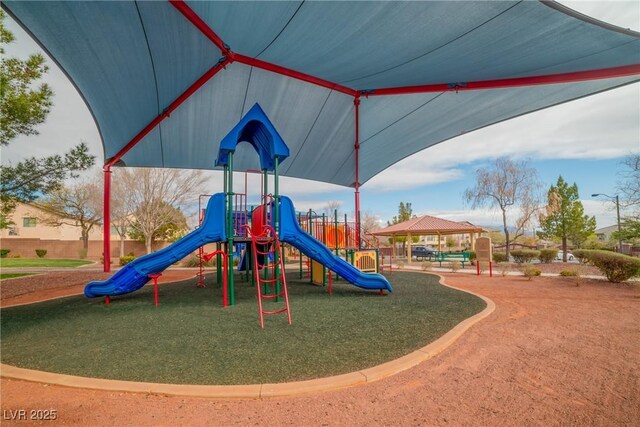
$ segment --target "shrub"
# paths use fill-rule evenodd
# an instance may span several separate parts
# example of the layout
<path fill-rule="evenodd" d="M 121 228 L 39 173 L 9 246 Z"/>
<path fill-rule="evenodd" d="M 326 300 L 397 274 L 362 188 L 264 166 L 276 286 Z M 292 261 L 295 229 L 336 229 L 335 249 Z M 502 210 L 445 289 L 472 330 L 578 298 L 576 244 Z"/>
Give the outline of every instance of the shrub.
<path fill-rule="evenodd" d="M 593 250 L 580 249 L 576 249 L 572 251 L 572 252 L 575 258 L 579 260 L 582 263 L 587 263 L 589 254 Z"/>
<path fill-rule="evenodd" d="M 512 255 L 516 263 L 520 264 L 525 263 L 530 263 L 534 259 L 538 258 L 540 255 L 540 251 L 536 250 L 520 249 L 522 250 L 515 250 L 511 251 L 511 255 Z"/>
<path fill-rule="evenodd" d="M 124 266 L 129 263 L 136 259 L 136 257 L 135 256 L 131 254 L 131 255 L 122 256 L 119 258 L 120 262 L 120 266 Z"/>
<path fill-rule="evenodd" d="M 196 255 L 192 255 L 182 261 L 182 265 L 185 267 L 199 267 L 200 263 L 200 258 Z M 216 265 L 216 257 L 213 257 L 211 260 L 207 261 L 203 261 L 203 267 L 215 267 Z"/>
<path fill-rule="evenodd" d="M 531 264 L 524 264 L 523 267 L 523 275 L 529 279 L 527 280 L 532 280 L 533 277 L 540 276 L 541 274 L 541 270 L 533 265 Z"/>
<path fill-rule="evenodd" d="M 470 252 L 469 250 L 469 260 L 472 265 L 475 265 L 475 262 L 477 258 L 476 252 L 471 250 Z"/>
<path fill-rule="evenodd" d="M 6 258 L 7 256 L 11 251 L 10 249 L 0 249 L 0 258 Z"/>
<path fill-rule="evenodd" d="M 450 263 L 450 267 L 452 272 L 456 272 L 461 268 L 461 264 L 460 261 L 456 260 L 452 260 Z"/>
<path fill-rule="evenodd" d="M 398 269 L 400 269 L 404 268 L 405 264 L 406 263 L 402 260 L 398 260 L 397 262 L 396 260 L 396 265 Z"/>
<path fill-rule="evenodd" d="M 606 277 L 610 282 L 617 283 L 625 281 L 635 276 L 640 276 L 640 259 L 622 254 L 606 251 L 592 250 L 587 254 L 590 263 L 597 267 Z"/>
<path fill-rule="evenodd" d="M 43 249 L 35 249 L 36 255 L 39 257 L 37 258 L 42 258 L 46 256 L 47 252 L 47 250 Z"/>
<path fill-rule="evenodd" d="M 432 262 L 428 261 L 424 261 L 421 266 L 423 271 L 428 271 L 432 269 Z"/>
<path fill-rule="evenodd" d="M 541 263 L 551 263 L 556 257 L 558 253 L 558 249 L 556 248 L 544 248 L 546 249 L 541 249 L 540 252 L 539 259 Z"/>
<path fill-rule="evenodd" d="M 579 273 L 575 270 L 563 270 L 558 274 L 563 277 L 574 277 L 579 276 Z"/>
<path fill-rule="evenodd" d="M 499 263 L 498 266 L 501 276 L 505 277 L 506 276 L 508 275 L 511 270 L 511 265 L 508 263 Z"/>
<path fill-rule="evenodd" d="M 507 260 L 506 253 L 498 252 L 494 252 L 492 256 L 493 257 L 493 261 L 497 263 L 506 262 Z"/>

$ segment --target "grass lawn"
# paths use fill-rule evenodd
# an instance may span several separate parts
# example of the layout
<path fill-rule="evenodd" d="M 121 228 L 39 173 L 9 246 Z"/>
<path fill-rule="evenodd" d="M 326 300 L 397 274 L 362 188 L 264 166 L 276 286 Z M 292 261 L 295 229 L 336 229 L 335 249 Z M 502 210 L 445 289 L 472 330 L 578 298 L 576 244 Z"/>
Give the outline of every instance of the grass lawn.
<path fill-rule="evenodd" d="M 0 273 L 0 280 L 10 279 L 15 278 L 26 276 L 29 276 L 34 274 L 36 273 Z"/>
<path fill-rule="evenodd" d="M 19 268 L 23 267 L 27 268 L 38 267 L 76 267 L 89 264 L 92 264 L 92 261 L 73 259 L 58 259 L 36 258 L 0 258 L 0 267 L 7 268 Z"/>
<path fill-rule="evenodd" d="M 221 290 L 214 284 L 202 289 L 195 286 L 195 280 L 160 286 L 160 305 L 157 310 L 153 304 L 153 287 L 147 286 L 135 293 L 112 298 L 110 306 L 103 304 L 103 300 L 78 296 L 1 310 L 2 362 L 21 367 L 91 377 L 168 383 L 203 384 L 237 384 L 268 383 L 310 379 L 350 372 L 380 364 L 411 352 L 435 340 L 461 321 L 481 311 L 486 305 L 480 298 L 439 285 L 437 276 L 410 272 L 396 272 L 388 277 L 396 292 L 385 297 L 344 283 L 334 284 L 333 297 L 329 297 L 325 288 L 310 285 L 291 274 L 288 279 L 293 325 L 286 325 L 286 315 L 266 316 L 264 330 L 260 329 L 254 288 L 240 280 L 236 282 L 236 305 L 225 309 L 221 305 Z"/>

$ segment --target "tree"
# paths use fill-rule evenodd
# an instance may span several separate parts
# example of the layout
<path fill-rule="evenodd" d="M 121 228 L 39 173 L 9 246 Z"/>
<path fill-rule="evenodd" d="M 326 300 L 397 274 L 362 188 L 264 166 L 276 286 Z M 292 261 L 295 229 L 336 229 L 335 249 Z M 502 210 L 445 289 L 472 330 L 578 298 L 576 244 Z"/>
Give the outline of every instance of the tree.
<path fill-rule="evenodd" d="M 2 57 L 0 61 L 0 146 L 8 145 L 11 140 L 20 135 L 34 135 L 38 133 L 36 127 L 46 119 L 52 105 L 53 92 L 44 82 L 37 87 L 33 87 L 47 70 L 44 57 L 38 54 L 32 55 L 26 60 L 5 57 L 4 45 L 13 41 L 15 36 L 4 27 L 5 12 L 0 11 L 0 53 Z M 94 165 L 95 160 L 94 156 L 89 155 L 87 146 L 82 142 L 63 156 L 57 155 L 38 159 L 33 157 L 20 162 L 14 166 L 10 165 L 0 166 L 0 228 L 6 228 L 13 223 L 8 219 L 15 208 L 17 202 L 30 202 L 42 195 L 60 189 L 65 179 L 77 177 L 75 171 L 85 170 Z"/>
<path fill-rule="evenodd" d="M 548 237 L 556 237 L 561 238 L 563 254 L 563 262 L 566 262 L 567 250 L 567 241 L 569 240 L 579 248 L 595 230 L 596 226 L 595 217 L 590 217 L 584 214 L 584 209 L 582 204 L 579 199 L 578 187 L 575 183 L 571 186 L 559 175 L 556 185 L 552 185 L 548 190 L 546 212 L 540 214 L 540 223 L 544 235 Z"/>
<path fill-rule="evenodd" d="M 158 227 L 153 227 L 156 225 L 148 222 L 144 223 L 134 219 L 129 229 L 129 236 L 133 239 L 139 240 L 145 242 L 149 241 L 151 247 L 154 241 L 161 240 L 175 241 L 184 236 L 188 229 L 186 217 L 180 209 L 171 206 L 161 201 L 159 202 L 160 210 L 166 213 L 165 218 L 171 218 Z M 155 231 L 150 232 L 150 239 L 147 228 L 156 228 Z M 138 218 L 137 212 L 134 212 L 133 218 Z"/>
<path fill-rule="evenodd" d="M 476 182 L 475 186 L 466 190 L 463 194 L 464 199 L 472 208 L 487 207 L 501 210 L 507 260 L 510 253 L 510 244 L 520 236 L 529 228 L 539 209 L 539 197 L 537 191 L 539 187 L 539 180 L 537 171 L 529 165 L 527 161 L 515 162 L 504 157 L 496 159 L 491 168 L 476 170 Z M 518 216 L 515 221 L 515 229 L 512 234 L 508 225 L 508 217 L 514 214 Z"/>
<path fill-rule="evenodd" d="M 40 54 L 31 54 L 27 60 L 15 58 L 6 58 L 4 45 L 14 41 L 14 35 L 4 27 L 5 12 L 0 10 L 0 54 L 2 58 L 0 62 L 0 89 L 2 95 L 0 99 L 0 145 L 6 145 L 14 138 L 19 135 L 33 135 L 38 134 L 36 126 L 44 122 L 52 104 L 53 92 L 46 83 L 41 83 L 37 88 L 33 86 L 48 70 L 44 56 Z"/>
<path fill-rule="evenodd" d="M 68 187 L 62 187 L 51 192 L 37 206 L 46 213 L 42 218 L 44 222 L 50 225 L 57 226 L 65 224 L 75 226 L 79 226 L 81 230 L 81 236 L 84 250 L 88 250 L 89 233 L 93 227 L 102 223 L 102 203 L 100 195 L 101 191 L 100 186 L 95 182 L 81 182 Z"/>
<path fill-rule="evenodd" d="M 326 204 L 321 210 L 320 214 L 324 214 L 329 222 L 333 221 L 337 211 L 338 220 L 340 220 L 340 214 L 339 210 L 343 202 L 336 200 L 329 200 Z"/>
<path fill-rule="evenodd" d="M 204 185 L 206 178 L 201 171 L 166 169 L 139 168 L 130 170 L 126 169 L 119 174 L 125 189 L 124 202 L 127 206 L 126 210 L 134 214 L 128 217 L 129 224 L 143 236 L 147 253 L 151 253 L 151 247 L 154 237 L 171 224 L 179 224 L 181 220 L 178 216 L 177 211 L 184 217 L 178 208 L 191 204 L 204 192 Z"/>
<path fill-rule="evenodd" d="M 622 163 L 627 169 L 619 173 L 621 179 L 618 181 L 617 188 L 620 195 L 620 202 L 621 206 L 626 208 L 633 207 L 640 209 L 640 154 L 635 154 L 627 157 Z"/>
<path fill-rule="evenodd" d="M 112 172 L 110 207 L 110 214 L 111 226 L 118 236 L 120 240 L 119 245 L 119 257 L 125 256 L 125 240 L 131 230 L 131 221 L 134 221 L 134 214 L 135 206 L 131 205 L 128 195 L 129 190 L 126 184 L 125 179 L 120 176 L 127 171 L 123 168 L 115 168 Z"/>
<path fill-rule="evenodd" d="M 616 231 L 612 233 L 612 237 L 616 240 L 621 239 L 628 242 L 636 242 L 640 241 L 640 218 L 636 217 L 625 217 L 621 222 L 621 228 L 620 233 Z"/>
<path fill-rule="evenodd" d="M 398 215 L 393 217 L 391 221 L 387 221 L 388 226 L 404 222 L 416 217 L 413 213 L 412 208 L 412 204 L 409 202 L 400 202 L 398 209 Z M 394 236 L 389 238 L 389 243 L 393 244 L 397 242 L 402 244 L 403 250 L 405 249 L 406 241 L 406 237 L 402 236 Z M 416 244 L 419 240 L 419 236 L 412 236 L 412 242 Z"/>

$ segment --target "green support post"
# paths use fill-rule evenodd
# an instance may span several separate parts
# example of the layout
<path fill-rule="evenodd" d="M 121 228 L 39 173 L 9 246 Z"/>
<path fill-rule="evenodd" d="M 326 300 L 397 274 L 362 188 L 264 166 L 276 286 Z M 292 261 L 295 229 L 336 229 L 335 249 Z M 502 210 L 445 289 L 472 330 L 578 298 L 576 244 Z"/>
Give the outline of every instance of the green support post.
<path fill-rule="evenodd" d="M 323 241 L 326 242 L 326 215 L 323 211 L 322 217 Z M 327 270 L 325 266 L 323 264 L 323 286 L 326 286 L 327 282 Z"/>
<path fill-rule="evenodd" d="M 227 219 L 228 247 L 227 251 L 228 263 L 228 279 L 229 301 L 229 305 L 235 305 L 234 267 L 233 263 L 233 213 L 233 152 L 228 152 L 227 183 Z"/>
<path fill-rule="evenodd" d="M 297 251 L 299 252 L 299 269 L 300 267 L 299 274 L 299 278 L 302 279 L 303 277 L 303 266 L 302 253 L 301 251 Z M 301 226 L 301 216 L 302 215 L 298 214 L 298 222 Z"/>

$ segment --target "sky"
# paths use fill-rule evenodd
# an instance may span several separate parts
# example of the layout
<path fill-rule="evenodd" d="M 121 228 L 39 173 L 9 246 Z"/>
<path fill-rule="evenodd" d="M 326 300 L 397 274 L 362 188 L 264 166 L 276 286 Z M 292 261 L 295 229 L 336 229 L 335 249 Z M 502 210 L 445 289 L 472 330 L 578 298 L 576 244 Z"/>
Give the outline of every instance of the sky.
<path fill-rule="evenodd" d="M 399 202 L 410 202 L 415 215 L 427 214 L 458 221 L 466 220 L 482 226 L 497 226 L 502 222 L 498 212 L 485 209 L 472 209 L 463 202 L 462 193 L 475 184 L 474 175 L 478 168 L 488 167 L 497 157 L 506 156 L 514 160 L 527 160 L 538 171 L 542 184 L 540 191 L 545 192 L 561 174 L 566 181 L 577 184 L 586 215 L 595 215 L 598 227 L 612 226 L 616 222 L 615 206 L 605 198 L 591 198 L 592 193 L 615 194 L 625 156 L 640 152 L 640 83 L 617 89 L 533 113 L 476 131 L 433 146 L 402 161 L 382 172 L 361 187 L 361 210 L 376 217 L 383 224 L 397 214 Z M 39 127 L 39 135 L 18 138 L 0 151 L 2 164 L 15 163 L 26 157 L 60 154 L 84 140 L 101 165 L 103 160 L 101 140 L 94 121 L 74 87 L 52 61 L 48 61 L 50 68 L 45 80 L 55 92 L 54 106 L 45 123 Z M 327 184 L 283 177 L 280 182 L 280 192 L 292 198 L 298 210 L 322 210 L 331 202 L 339 202 L 341 211 L 350 214 L 355 210 L 353 189 Z M 640 1 L 561 1 L 567 6 L 594 18 L 640 32 Z M 17 24 L 7 17 L 6 24 L 17 40 L 6 47 L 6 55 L 24 58 L 41 50 Z M 222 191 L 221 172 L 210 172 L 209 184 L 212 193 Z M 244 174 L 237 174 L 235 181 L 240 192 L 244 186 Z M 257 188 L 260 182 L 253 178 L 248 185 Z M 92 174 L 98 174 L 102 167 L 96 166 Z"/>

